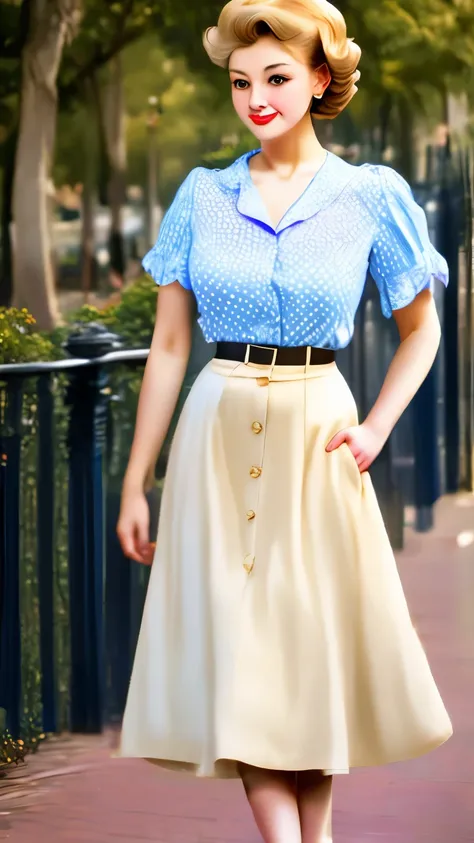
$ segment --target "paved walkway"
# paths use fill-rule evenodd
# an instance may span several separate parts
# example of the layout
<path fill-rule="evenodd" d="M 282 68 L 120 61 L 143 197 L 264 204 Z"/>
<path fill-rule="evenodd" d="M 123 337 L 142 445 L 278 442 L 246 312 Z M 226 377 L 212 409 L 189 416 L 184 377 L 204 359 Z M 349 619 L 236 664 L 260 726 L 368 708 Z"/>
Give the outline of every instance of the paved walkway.
<path fill-rule="evenodd" d="M 359 770 L 336 780 L 334 807 L 334 843 L 474 843 L 474 496 L 459 496 L 439 503 L 436 530 L 424 536 L 408 533 L 406 548 L 399 556 L 400 570 L 413 616 L 455 726 L 455 735 L 443 748 L 417 761 L 376 769 Z M 16 777 L 0 784 L 0 839 L 20 843 L 102 843 L 126 841 L 130 843 L 258 843 L 259 839 L 239 782 L 209 782 L 163 772 L 139 760 L 110 760 L 110 737 L 80 738 L 48 742 Z"/>

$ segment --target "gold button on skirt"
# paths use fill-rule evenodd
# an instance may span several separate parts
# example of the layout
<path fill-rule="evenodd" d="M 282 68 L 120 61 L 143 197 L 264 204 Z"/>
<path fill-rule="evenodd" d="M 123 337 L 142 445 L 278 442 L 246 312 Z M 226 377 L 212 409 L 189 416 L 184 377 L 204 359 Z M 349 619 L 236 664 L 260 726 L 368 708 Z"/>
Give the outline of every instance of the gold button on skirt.
<path fill-rule="evenodd" d="M 148 758 L 165 767 L 189 770 L 200 776 L 237 776 L 236 760 L 268 769 L 346 772 L 352 767 L 377 765 L 416 757 L 440 745 L 452 734 L 451 724 L 409 614 L 397 569 L 368 472 L 361 475 L 347 445 L 327 454 L 324 446 L 337 431 L 358 422 L 352 394 L 335 364 L 286 368 L 213 360 L 199 375 L 183 409 L 172 445 L 162 499 L 157 543 L 123 722 L 119 755 Z M 263 428 L 255 436 L 255 420 Z"/>

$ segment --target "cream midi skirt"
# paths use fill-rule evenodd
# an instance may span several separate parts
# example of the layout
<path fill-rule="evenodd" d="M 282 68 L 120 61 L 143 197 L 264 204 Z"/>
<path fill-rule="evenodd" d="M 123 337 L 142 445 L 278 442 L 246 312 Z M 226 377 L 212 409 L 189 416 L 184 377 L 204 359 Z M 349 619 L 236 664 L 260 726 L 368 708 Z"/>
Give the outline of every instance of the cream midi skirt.
<path fill-rule="evenodd" d="M 147 758 L 165 767 L 190 770 L 199 776 L 237 776 L 237 760 L 266 769 L 291 770 L 320 769 L 329 774 L 416 757 L 444 743 L 453 731 L 410 617 L 395 562 L 368 472 L 361 474 L 347 444 L 328 454 L 324 446 L 338 430 L 358 423 L 354 399 L 335 363 L 307 367 L 267 366 L 212 360 L 199 375 L 184 406 L 172 444 L 162 501 L 157 542 L 117 755 Z"/>

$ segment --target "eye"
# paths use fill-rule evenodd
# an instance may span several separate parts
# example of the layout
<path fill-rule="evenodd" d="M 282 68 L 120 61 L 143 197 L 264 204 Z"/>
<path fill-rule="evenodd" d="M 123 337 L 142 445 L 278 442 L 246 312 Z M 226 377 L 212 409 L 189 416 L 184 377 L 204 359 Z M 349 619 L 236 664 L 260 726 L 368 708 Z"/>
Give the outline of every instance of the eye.
<path fill-rule="evenodd" d="M 245 80 L 241 79 L 237 79 L 232 82 L 233 87 L 237 89 L 238 90 L 245 90 L 248 86 L 249 83 Z"/>
<path fill-rule="evenodd" d="M 272 76 L 271 76 L 269 81 L 271 82 L 269 83 L 276 85 L 276 86 L 280 86 L 286 82 L 289 81 L 287 77 L 280 75 L 276 74 Z"/>

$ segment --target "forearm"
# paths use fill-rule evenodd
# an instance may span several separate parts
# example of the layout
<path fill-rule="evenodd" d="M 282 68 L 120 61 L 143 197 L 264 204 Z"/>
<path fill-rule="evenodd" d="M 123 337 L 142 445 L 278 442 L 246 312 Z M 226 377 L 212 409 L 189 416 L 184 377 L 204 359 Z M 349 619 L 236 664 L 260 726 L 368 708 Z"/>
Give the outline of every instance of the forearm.
<path fill-rule="evenodd" d="M 402 340 L 393 358 L 377 400 L 366 418 L 365 423 L 378 433 L 385 439 L 389 436 L 393 428 L 426 377 L 435 359 L 440 339 L 439 321 L 431 319 L 411 332 L 407 337 Z"/>
<path fill-rule="evenodd" d="M 143 378 L 138 405 L 134 437 L 123 487 L 128 490 L 136 488 L 143 489 L 148 476 L 153 471 L 171 422 L 183 382 L 190 353 L 182 348 L 175 351 L 152 347 Z"/>

